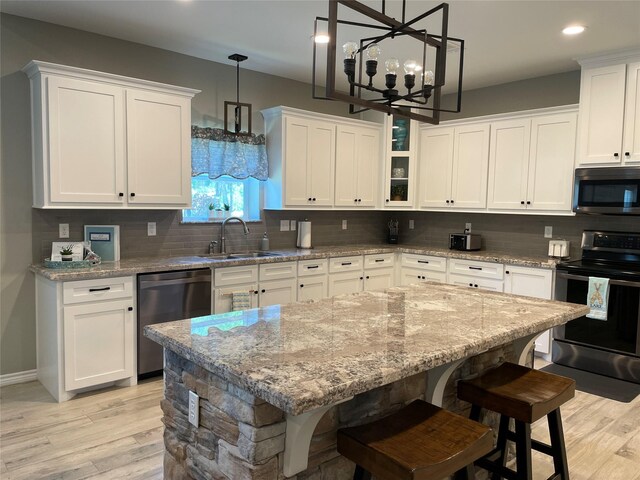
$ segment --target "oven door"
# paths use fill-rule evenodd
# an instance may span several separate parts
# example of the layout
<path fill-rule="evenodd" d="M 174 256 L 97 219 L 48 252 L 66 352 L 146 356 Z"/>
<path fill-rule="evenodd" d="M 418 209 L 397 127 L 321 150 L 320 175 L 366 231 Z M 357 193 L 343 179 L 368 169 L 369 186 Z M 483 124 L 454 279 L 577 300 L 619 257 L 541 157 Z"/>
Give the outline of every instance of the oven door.
<path fill-rule="evenodd" d="M 640 282 L 612 278 L 609 282 L 609 294 L 607 321 L 593 319 L 582 316 L 554 330 L 554 341 L 552 359 L 556 363 L 640 383 Z M 557 282 L 557 299 L 573 303 L 587 304 L 588 281 L 589 277 L 581 275 L 558 271 L 556 275 Z"/>

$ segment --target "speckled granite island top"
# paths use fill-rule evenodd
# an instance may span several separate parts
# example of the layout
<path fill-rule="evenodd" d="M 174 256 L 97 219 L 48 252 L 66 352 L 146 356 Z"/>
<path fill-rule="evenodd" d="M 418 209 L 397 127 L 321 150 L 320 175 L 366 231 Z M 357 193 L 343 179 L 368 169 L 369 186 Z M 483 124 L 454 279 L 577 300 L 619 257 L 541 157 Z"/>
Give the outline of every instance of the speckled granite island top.
<path fill-rule="evenodd" d="M 492 348 L 564 323 L 588 312 L 587 306 L 489 292 L 433 283 L 340 296 L 315 302 L 291 304 L 196 318 L 145 327 L 145 335 L 172 351 L 293 415 L 324 406 L 423 371 L 486 351 Z"/>
<path fill-rule="evenodd" d="M 199 255 L 164 257 L 146 257 L 122 260 L 117 262 L 108 262 L 88 268 L 59 270 L 46 268 L 42 265 L 31 265 L 30 270 L 37 274 L 54 281 L 66 281 L 105 278 L 155 272 L 204 268 L 210 268 L 303 260 L 365 254 L 377 254 L 399 252 L 509 264 L 541 268 L 554 269 L 558 260 L 542 256 L 526 256 L 488 250 L 471 252 L 451 250 L 444 248 L 415 245 L 358 245 L 321 247 L 309 249 L 276 250 L 277 256 L 270 257 L 231 259 L 213 255 Z"/>

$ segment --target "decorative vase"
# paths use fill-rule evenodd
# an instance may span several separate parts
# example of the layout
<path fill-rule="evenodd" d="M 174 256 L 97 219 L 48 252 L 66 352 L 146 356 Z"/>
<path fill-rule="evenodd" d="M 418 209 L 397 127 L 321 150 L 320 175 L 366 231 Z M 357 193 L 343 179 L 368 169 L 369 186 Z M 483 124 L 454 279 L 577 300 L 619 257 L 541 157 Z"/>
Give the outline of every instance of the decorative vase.
<path fill-rule="evenodd" d="M 73 255 L 71 254 L 61 254 L 62 261 L 72 261 Z"/>
<path fill-rule="evenodd" d="M 392 149 L 395 151 L 406 151 L 405 143 L 407 135 L 407 128 L 405 119 L 398 119 L 394 121 L 393 138 L 394 140 Z"/>

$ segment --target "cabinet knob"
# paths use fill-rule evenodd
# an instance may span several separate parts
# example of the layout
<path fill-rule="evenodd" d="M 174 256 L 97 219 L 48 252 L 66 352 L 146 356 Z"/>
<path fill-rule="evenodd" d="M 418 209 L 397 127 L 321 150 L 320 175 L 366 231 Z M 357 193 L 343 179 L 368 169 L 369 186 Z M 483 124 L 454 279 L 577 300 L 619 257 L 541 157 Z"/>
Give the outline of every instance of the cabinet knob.
<path fill-rule="evenodd" d="M 452 204 L 454 204 L 454 200 L 452 198 L 451 203 Z"/>
<path fill-rule="evenodd" d="M 311 201 L 313 199 L 310 197 L 309 196 L 308 201 Z"/>
<path fill-rule="evenodd" d="M 526 204 L 529 205 L 531 204 L 531 201 L 527 201 Z"/>
<path fill-rule="evenodd" d="M 121 191 L 118 195 L 119 197 L 123 197 L 124 195 L 123 191 L 122 193 Z"/>
<path fill-rule="evenodd" d="M 265 293 L 266 291 L 267 290 L 263 289 L 262 288 L 261 293 Z"/>
<path fill-rule="evenodd" d="M 363 280 L 363 277 L 360 277 L 360 280 Z"/>
<path fill-rule="evenodd" d="M 619 153 L 617 151 L 615 154 L 614 152 L 614 157 L 617 157 L 615 158 L 619 157 Z"/>
<path fill-rule="evenodd" d="M 525 204 L 525 201 L 522 201 L 520 202 L 522 206 L 523 205 Z"/>
<path fill-rule="evenodd" d="M 258 295 L 259 292 L 257 291 L 259 290 L 255 290 L 253 293 L 257 295 Z"/>
<path fill-rule="evenodd" d="M 505 270 L 505 274 L 507 274 L 507 275 L 511 273 L 507 270 L 506 272 Z"/>
<path fill-rule="evenodd" d="M 391 200 L 387 199 L 386 198 L 385 202 L 389 202 Z"/>
<path fill-rule="evenodd" d="M 354 199 L 354 203 L 355 201 L 357 204 L 358 199 Z"/>
<path fill-rule="evenodd" d="M 424 280 L 426 280 L 426 277 L 424 276 L 420 277 Z"/>
<path fill-rule="evenodd" d="M 130 308 L 129 306 L 127 310 L 129 311 L 133 311 L 133 307 L 130 306 Z"/>
<path fill-rule="evenodd" d="M 416 277 L 419 279 L 422 277 L 419 275 Z"/>
<path fill-rule="evenodd" d="M 473 287 L 478 288 L 478 285 L 476 284 L 473 285 L 475 286 Z"/>
<path fill-rule="evenodd" d="M 370 279 L 370 276 L 366 276 L 366 279 Z"/>
<path fill-rule="evenodd" d="M 131 194 L 130 192 L 130 197 L 135 197 L 135 193 L 133 191 Z"/>
<path fill-rule="evenodd" d="M 451 202 L 448 200 L 446 200 L 446 203 L 448 204 Z"/>
<path fill-rule="evenodd" d="M 471 283 L 468 284 L 470 285 L 468 286 L 473 287 L 473 284 Z"/>
<path fill-rule="evenodd" d="M 630 152 L 625 152 L 625 156 L 628 157 L 630 157 Z"/>
<path fill-rule="evenodd" d="M 304 284 L 300 284 L 300 288 L 303 288 L 304 286 Z"/>

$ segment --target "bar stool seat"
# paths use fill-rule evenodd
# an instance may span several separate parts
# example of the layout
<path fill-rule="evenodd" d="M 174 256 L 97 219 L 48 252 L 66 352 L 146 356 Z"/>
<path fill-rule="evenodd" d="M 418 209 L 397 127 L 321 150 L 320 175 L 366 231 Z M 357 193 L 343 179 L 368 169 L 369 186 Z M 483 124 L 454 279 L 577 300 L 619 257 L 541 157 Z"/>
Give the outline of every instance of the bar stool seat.
<path fill-rule="evenodd" d="M 493 437 L 491 428 L 423 401 L 416 400 L 402 409 L 386 417 L 368 424 L 338 430 L 337 446 L 339 453 L 357 464 L 354 480 L 370 478 L 372 473 L 378 480 L 437 480 L 460 471 L 459 479 L 473 474 L 473 462 L 493 449 Z"/>
<path fill-rule="evenodd" d="M 555 472 L 550 478 L 568 480 L 569 476 L 559 407 L 575 395 L 575 380 L 506 362 L 496 368 L 491 370 L 476 378 L 458 382 L 457 397 L 472 404 L 470 419 L 478 420 L 482 408 L 501 414 L 496 449 L 476 464 L 493 472 L 493 478 L 522 479 L 531 479 L 531 448 L 553 457 Z M 547 415 L 551 441 L 551 446 L 531 439 L 530 424 Z M 507 440 L 516 441 L 516 463 L 517 473 L 505 468 Z M 509 430 L 509 418 L 515 419 L 515 434 Z"/>

